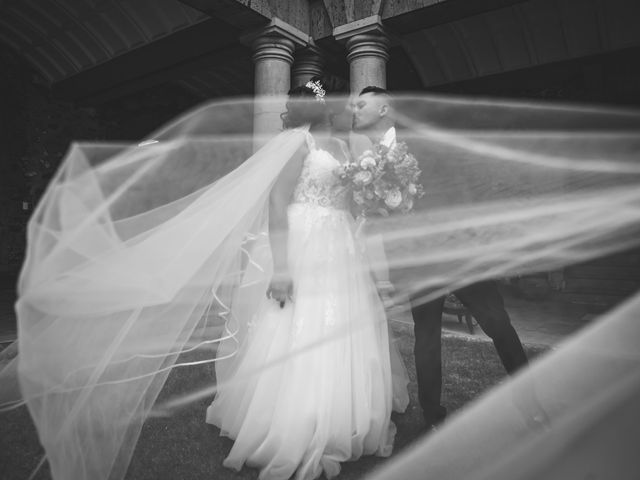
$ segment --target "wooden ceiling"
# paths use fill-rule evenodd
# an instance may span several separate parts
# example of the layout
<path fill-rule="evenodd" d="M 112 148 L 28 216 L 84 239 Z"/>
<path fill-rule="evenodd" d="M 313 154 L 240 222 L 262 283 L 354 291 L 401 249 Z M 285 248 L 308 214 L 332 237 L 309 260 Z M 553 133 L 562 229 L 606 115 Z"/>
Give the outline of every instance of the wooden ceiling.
<path fill-rule="evenodd" d="M 402 34 L 400 41 L 420 79 L 422 86 L 426 88 L 564 61 L 616 51 L 640 45 L 640 30 L 636 24 L 640 16 L 640 1 L 629 0 L 531 0 Z"/>
<path fill-rule="evenodd" d="M 364 16 L 379 14 L 394 40 L 388 72 L 389 84 L 402 88 L 427 88 L 609 52 L 640 45 L 640 29 L 635 25 L 640 17 L 640 2 L 636 0 L 410 0 L 403 1 L 355 0 L 154 0 L 0 0 L 0 41 L 17 51 L 41 76 L 56 96 L 86 103 L 102 102 L 166 83 L 178 84 L 204 98 L 219 96 L 250 95 L 253 91 L 251 52 L 239 40 L 243 33 L 267 23 L 272 16 L 278 16 L 313 36 L 334 60 L 329 68 L 344 74 L 346 64 L 344 46 L 332 39 L 332 28 Z"/>

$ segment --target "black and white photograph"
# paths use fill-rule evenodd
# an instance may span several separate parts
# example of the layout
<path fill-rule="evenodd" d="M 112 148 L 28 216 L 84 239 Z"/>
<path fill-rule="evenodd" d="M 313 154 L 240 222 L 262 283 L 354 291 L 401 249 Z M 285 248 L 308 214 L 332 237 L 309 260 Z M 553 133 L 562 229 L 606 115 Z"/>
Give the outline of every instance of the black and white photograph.
<path fill-rule="evenodd" d="M 640 1 L 627 0 L 0 0 L 0 480 L 640 480 L 640 137 Z"/>

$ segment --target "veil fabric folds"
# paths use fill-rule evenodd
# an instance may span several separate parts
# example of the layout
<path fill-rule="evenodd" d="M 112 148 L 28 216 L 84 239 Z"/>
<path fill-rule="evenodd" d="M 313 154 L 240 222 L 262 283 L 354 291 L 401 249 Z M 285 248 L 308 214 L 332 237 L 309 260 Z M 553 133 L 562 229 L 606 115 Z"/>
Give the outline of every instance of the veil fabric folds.
<path fill-rule="evenodd" d="M 481 480 L 539 479 L 554 480 L 595 478 L 623 480 L 636 480 L 640 471 L 636 440 L 640 434 L 640 367 L 640 326 L 638 322 L 640 300 L 637 296 L 564 343 L 558 350 L 550 353 L 512 379 L 490 392 L 468 408 L 452 418 L 438 434 L 425 438 L 371 476 L 371 480 L 436 478 L 443 480 L 470 478 Z M 543 409 L 549 421 L 534 428 L 526 422 Z"/>
<path fill-rule="evenodd" d="M 427 101 L 399 98 L 396 107 L 407 144 L 423 168 L 424 197 L 418 201 L 414 215 L 378 219 L 376 229 L 384 234 L 388 261 L 399 289 L 412 294 L 416 303 L 480 280 L 556 270 L 582 261 L 639 248 L 640 239 L 640 117 L 637 111 L 590 107 L 440 98 Z M 441 430 L 428 436 L 372 475 L 371 479 L 517 479 L 639 478 L 640 462 L 634 448 L 640 429 L 640 348 L 640 292 L 636 291 L 632 298 L 566 342 L 447 421 Z"/>
<path fill-rule="evenodd" d="M 241 341 L 239 310 L 229 311 L 229 301 L 243 284 L 270 280 L 270 251 L 262 252 L 259 265 L 251 255 L 257 240 L 266 233 L 270 190 L 282 169 L 304 141 L 304 129 L 283 132 L 252 155 L 252 138 L 240 131 L 235 135 L 201 131 L 209 110 L 204 107 L 154 135 L 153 141 L 136 146 L 74 144 L 34 213 L 28 228 L 28 253 L 20 278 L 16 309 L 19 322 L 17 366 L 21 391 L 33 418 L 54 478 L 94 479 L 123 478 L 143 422 L 179 355 L 193 349 L 194 330 L 206 320 L 207 342 L 215 343 L 227 337 Z M 190 122 L 195 122 L 201 130 L 173 134 Z M 248 259 L 259 268 L 246 270 Z"/>
<path fill-rule="evenodd" d="M 370 219 L 370 229 L 384 235 L 388 263 L 401 290 L 412 293 L 448 290 L 480 280 L 553 270 L 581 261 L 638 246 L 640 234 L 640 161 L 640 114 L 634 111 L 563 105 L 469 100 L 441 97 L 429 98 L 399 97 L 394 100 L 400 141 L 404 141 L 421 166 L 425 195 L 416 201 L 413 214 Z"/>
<path fill-rule="evenodd" d="M 180 355 L 198 347 L 203 334 L 208 345 L 231 339 L 242 342 L 243 330 L 269 281 L 272 267 L 267 233 L 269 192 L 284 167 L 305 140 L 305 129 L 286 131 L 265 142 L 252 134 L 254 99 L 212 102 L 179 118 L 138 144 L 73 144 L 29 222 L 27 255 L 19 281 L 18 318 L 18 358 L 0 374 L 3 387 L 16 375 L 55 479 L 123 479 L 144 419 Z M 477 280 L 556 269 L 577 262 L 640 245 L 640 113 L 626 110 L 425 96 L 394 98 L 399 141 L 404 141 L 421 166 L 426 195 L 416 202 L 413 214 L 368 219 L 367 233 L 385 240 L 386 260 L 371 267 L 388 269 L 399 293 L 423 301 Z M 585 402 L 585 420 L 598 429 L 599 420 L 638 399 L 638 377 L 626 376 L 639 359 L 629 348 L 639 342 L 637 302 L 599 327 L 604 344 L 594 348 L 591 341 L 576 339 L 572 349 L 590 358 L 549 356 L 547 369 L 557 376 L 536 375 L 534 383 L 545 407 L 560 402 L 581 402 L 583 365 L 604 366 L 585 396 L 605 390 L 612 395 L 603 412 Z M 483 445 L 503 446 L 509 459 L 534 446 L 518 436 L 520 416 L 502 415 L 494 430 L 478 417 L 467 416 L 466 431 L 495 432 Z M 495 392 L 499 403 L 486 402 L 481 412 L 498 413 L 514 392 L 531 392 L 531 382 L 516 383 Z M 454 422 L 430 440 L 426 452 L 436 452 L 460 438 Z M 571 428 L 572 409 L 551 408 L 557 428 Z M 438 471 L 463 472 L 454 459 Z M 430 457 L 401 457 L 398 462 L 427 462 Z M 631 385 L 615 383 L 623 372 Z M 437 478 L 470 478 L 474 475 L 449 476 L 437 474 Z M 234 354 L 232 349 L 217 352 L 219 358 Z M 628 414 L 637 422 L 637 411 Z"/>

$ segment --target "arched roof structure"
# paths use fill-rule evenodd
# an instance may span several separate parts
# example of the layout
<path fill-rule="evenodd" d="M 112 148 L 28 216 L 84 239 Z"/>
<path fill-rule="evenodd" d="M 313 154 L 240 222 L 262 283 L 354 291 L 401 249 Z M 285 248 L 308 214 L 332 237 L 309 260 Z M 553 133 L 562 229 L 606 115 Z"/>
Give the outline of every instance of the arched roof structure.
<path fill-rule="evenodd" d="M 417 88 L 427 88 L 631 48 L 640 49 L 640 30 L 636 26 L 640 13 L 640 2 L 633 0 L 428 0 L 385 1 L 379 0 L 242 0 L 5 0 L 0 2 L 0 41 L 13 49 L 29 62 L 58 96 L 74 100 L 98 102 L 166 82 L 177 83 L 203 97 L 251 94 L 253 89 L 251 51 L 240 40 L 244 33 L 266 24 L 275 16 L 308 34 L 337 61 L 330 68 L 345 68 L 344 46 L 332 37 L 333 28 L 373 15 L 379 15 L 393 40 L 390 80 L 404 76 L 414 80 L 394 83 Z"/>

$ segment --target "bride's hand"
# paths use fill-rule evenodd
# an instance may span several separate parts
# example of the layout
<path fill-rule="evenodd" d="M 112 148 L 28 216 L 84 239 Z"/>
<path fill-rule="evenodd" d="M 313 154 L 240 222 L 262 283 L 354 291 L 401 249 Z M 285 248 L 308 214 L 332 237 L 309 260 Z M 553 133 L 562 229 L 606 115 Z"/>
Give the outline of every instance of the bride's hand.
<path fill-rule="evenodd" d="M 380 297 L 384 306 L 388 310 L 395 306 L 396 302 L 394 297 L 395 293 L 395 289 L 392 283 L 387 280 L 385 281 L 377 281 L 376 286 Z"/>
<path fill-rule="evenodd" d="M 358 238 L 363 234 L 363 230 L 366 223 L 366 217 L 360 214 L 359 213 L 355 219 L 355 234 L 356 238 Z"/>
<path fill-rule="evenodd" d="M 289 273 L 279 273 L 274 275 L 267 290 L 267 297 L 278 301 L 282 309 L 285 305 L 287 300 L 292 301 L 293 289 L 293 283 Z"/>

